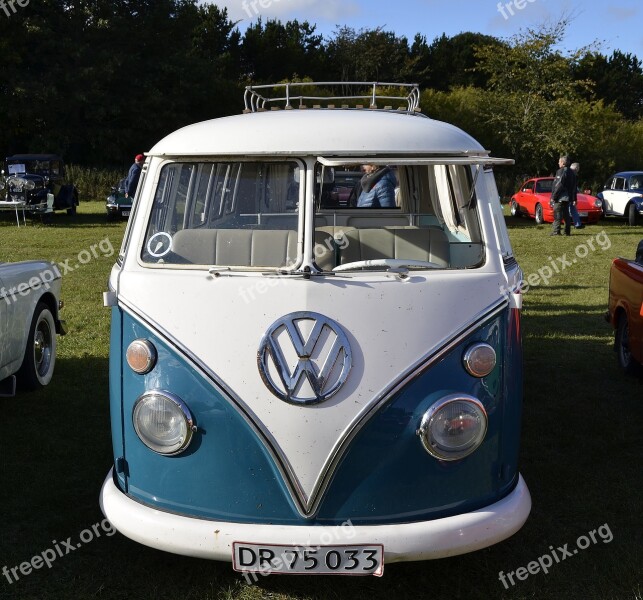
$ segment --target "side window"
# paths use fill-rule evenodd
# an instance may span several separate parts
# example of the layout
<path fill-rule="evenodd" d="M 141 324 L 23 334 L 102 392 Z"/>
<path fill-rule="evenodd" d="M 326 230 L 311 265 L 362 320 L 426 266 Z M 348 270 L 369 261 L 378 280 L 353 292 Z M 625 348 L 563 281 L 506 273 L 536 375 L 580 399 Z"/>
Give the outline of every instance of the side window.
<path fill-rule="evenodd" d="M 523 186 L 522 191 L 525 192 L 529 191 L 533 191 L 534 189 L 535 182 L 532 180 L 533 181 L 529 181 Z"/>
<path fill-rule="evenodd" d="M 612 189 L 617 190 L 624 190 L 625 188 L 625 179 L 621 177 L 615 177 L 614 180 Z"/>

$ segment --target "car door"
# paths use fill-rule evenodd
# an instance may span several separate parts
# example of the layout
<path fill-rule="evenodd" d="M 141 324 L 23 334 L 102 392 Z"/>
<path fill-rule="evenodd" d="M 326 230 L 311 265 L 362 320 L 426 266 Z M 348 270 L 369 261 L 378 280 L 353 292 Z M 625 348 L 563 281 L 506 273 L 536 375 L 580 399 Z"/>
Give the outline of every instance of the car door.
<path fill-rule="evenodd" d="M 520 197 L 520 201 L 521 207 L 527 211 L 530 216 L 534 216 L 535 206 L 535 199 L 534 192 L 535 180 L 530 180 L 525 183 L 521 189 Z"/>
<path fill-rule="evenodd" d="M 621 176 L 614 176 L 608 183 L 603 191 L 603 197 L 605 204 L 605 213 L 608 214 L 623 215 L 625 206 L 627 202 L 627 190 L 626 192 L 627 183 L 625 178 Z"/>

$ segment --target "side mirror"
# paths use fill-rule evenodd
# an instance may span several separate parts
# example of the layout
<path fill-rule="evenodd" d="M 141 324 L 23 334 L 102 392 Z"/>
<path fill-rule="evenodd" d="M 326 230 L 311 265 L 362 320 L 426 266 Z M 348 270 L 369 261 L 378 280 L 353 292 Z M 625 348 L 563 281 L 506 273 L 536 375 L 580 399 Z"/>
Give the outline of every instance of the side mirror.
<path fill-rule="evenodd" d="M 522 190 L 523 192 L 524 193 L 531 194 L 535 193 L 533 191 L 533 189 L 526 188 Z"/>

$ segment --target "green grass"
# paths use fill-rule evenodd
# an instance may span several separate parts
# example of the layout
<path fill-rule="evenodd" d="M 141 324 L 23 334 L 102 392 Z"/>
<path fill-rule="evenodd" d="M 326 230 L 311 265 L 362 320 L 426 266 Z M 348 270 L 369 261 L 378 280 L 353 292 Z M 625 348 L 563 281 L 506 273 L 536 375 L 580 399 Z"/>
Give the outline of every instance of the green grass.
<path fill-rule="evenodd" d="M 612 246 L 596 250 L 552 278 L 548 285 L 535 286 L 524 295 L 525 394 L 521 471 L 532 493 L 533 510 L 524 528 L 509 540 L 476 553 L 437 561 L 387 565 L 384 578 L 268 577 L 251 587 L 226 564 L 174 556 L 139 545 L 118 534 L 99 538 L 10 585 L 0 574 L 0 598 L 27 600 L 99 599 L 239 599 L 456 599 L 551 599 L 642 600 L 643 592 L 641 577 L 643 530 L 641 524 L 643 389 L 641 380 L 626 377 L 617 369 L 610 328 L 602 318 L 606 308 L 609 266 L 614 255 L 632 256 L 643 229 L 627 227 L 620 221 L 604 221 L 569 238 L 549 238 L 549 227 L 538 227 L 531 221 L 507 218 L 514 251 L 527 276 L 559 257 L 576 258 L 575 249 L 604 230 Z M 2 484 L 0 491 L 0 566 L 14 567 L 69 537 L 76 542 L 81 531 L 103 520 L 97 503 L 101 483 L 112 463 L 107 378 L 109 311 L 102 306 L 102 295 L 114 258 L 102 255 L 81 266 L 77 260 L 81 252 L 106 239 L 118 250 L 125 223 L 106 223 L 103 203 L 82 203 L 77 217 L 56 213 L 53 227 L 34 222 L 18 229 L 9 213 L 0 213 L 0 261 L 44 258 L 79 266 L 63 278 L 64 315 L 70 331 L 61 341 L 53 384 L 41 391 L 1 400 Z M 563 544 L 574 547 L 576 538 L 607 523 L 614 540 L 593 545 L 574 556 L 505 590 L 497 573 L 514 571 Z"/>

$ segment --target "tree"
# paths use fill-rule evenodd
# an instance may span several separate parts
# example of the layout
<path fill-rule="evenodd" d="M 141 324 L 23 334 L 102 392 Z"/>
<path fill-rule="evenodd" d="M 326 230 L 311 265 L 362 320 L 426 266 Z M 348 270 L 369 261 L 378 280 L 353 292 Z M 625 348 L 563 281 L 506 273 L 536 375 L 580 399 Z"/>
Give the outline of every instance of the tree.
<path fill-rule="evenodd" d="M 557 23 L 537 30 L 531 29 L 513 38 L 505 45 L 477 46 L 475 51 L 478 62 L 477 69 L 488 77 L 489 90 L 481 109 L 481 116 L 492 127 L 498 139 L 525 170 L 532 173 L 550 172 L 560 152 L 574 154 L 586 145 L 587 133 L 573 118 L 575 106 L 584 100 L 582 92 L 588 89 L 588 83 L 573 77 L 573 68 L 577 63 L 583 51 L 579 50 L 564 56 L 554 49 L 562 41 L 568 22 L 564 19 Z"/>
<path fill-rule="evenodd" d="M 641 61 L 632 54 L 624 54 L 616 49 L 609 58 L 597 52 L 588 52 L 580 60 L 575 70 L 575 76 L 580 79 L 585 79 L 592 82 L 592 89 L 585 96 L 587 100 L 600 99 L 607 104 L 612 105 L 624 116 L 630 120 L 640 119 L 643 115 L 643 70 Z"/>
<path fill-rule="evenodd" d="M 476 48 L 486 48 L 488 53 L 502 50 L 505 44 L 494 37 L 478 33 L 464 32 L 449 38 L 444 34 L 434 40 L 424 53 L 426 63 L 424 67 L 427 75 L 423 83 L 433 89 L 445 91 L 457 87 L 464 87 L 471 85 L 478 87 L 486 87 L 490 75 L 483 70 L 476 69 L 479 58 L 476 53 Z"/>
<path fill-rule="evenodd" d="M 329 66 L 332 70 L 335 79 L 342 81 L 369 81 L 398 82 L 408 72 L 409 56 L 408 40 L 404 37 L 396 37 L 393 32 L 384 31 L 380 28 L 355 30 L 349 27 L 341 27 L 335 31 L 334 37 L 328 42 L 327 49 Z"/>

